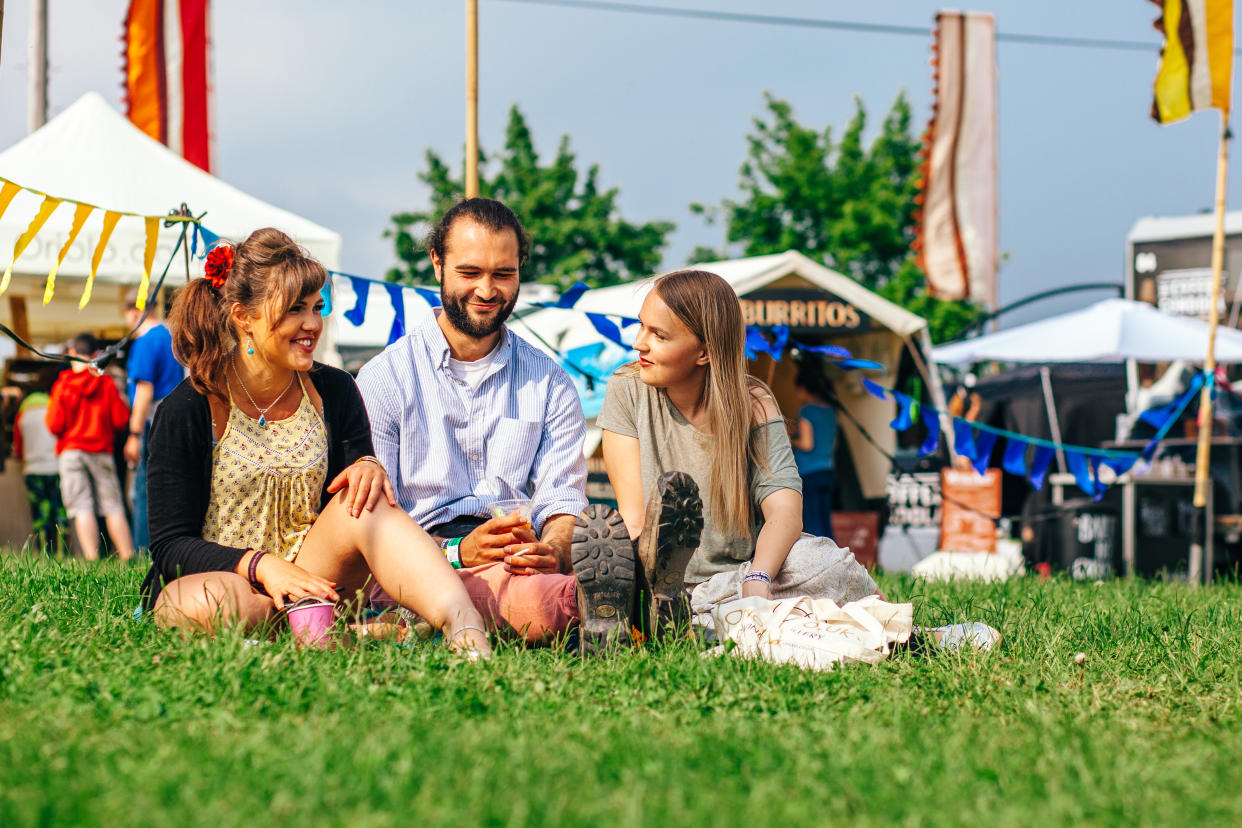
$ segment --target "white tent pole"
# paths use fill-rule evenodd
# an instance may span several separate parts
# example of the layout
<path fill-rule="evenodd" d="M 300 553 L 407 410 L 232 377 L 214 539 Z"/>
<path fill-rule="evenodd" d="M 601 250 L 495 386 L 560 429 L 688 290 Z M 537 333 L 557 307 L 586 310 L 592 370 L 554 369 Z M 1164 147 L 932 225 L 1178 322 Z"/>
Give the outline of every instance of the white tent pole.
<path fill-rule="evenodd" d="M 1062 445 L 1062 439 L 1058 415 L 1056 411 L 1050 377 L 1050 368 L 1046 365 L 1041 365 L 1040 373 L 1046 409 L 1050 425 L 1052 437 L 1057 446 L 1056 450 L 1059 470 L 1061 474 L 1067 473 L 1067 466 Z"/>

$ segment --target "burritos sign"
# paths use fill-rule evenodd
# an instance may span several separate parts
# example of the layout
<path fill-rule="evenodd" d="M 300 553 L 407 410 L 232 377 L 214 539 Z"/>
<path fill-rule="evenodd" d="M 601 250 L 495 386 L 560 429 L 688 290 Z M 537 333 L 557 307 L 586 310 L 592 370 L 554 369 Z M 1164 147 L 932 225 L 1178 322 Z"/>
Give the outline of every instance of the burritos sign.
<path fill-rule="evenodd" d="M 871 330 L 871 318 L 853 305 L 826 291 L 813 289 L 787 288 L 756 291 L 740 298 L 745 325 L 765 326 L 788 325 L 793 334 L 803 334 L 829 332 L 858 332 Z"/>

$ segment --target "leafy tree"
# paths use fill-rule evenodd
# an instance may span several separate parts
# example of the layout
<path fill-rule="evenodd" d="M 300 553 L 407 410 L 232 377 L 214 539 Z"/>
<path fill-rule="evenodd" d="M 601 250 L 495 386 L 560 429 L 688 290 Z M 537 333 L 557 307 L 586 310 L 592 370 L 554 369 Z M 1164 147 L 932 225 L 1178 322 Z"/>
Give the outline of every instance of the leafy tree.
<path fill-rule="evenodd" d="M 600 191 L 598 165 L 593 165 L 580 177 L 567 135 L 562 137 L 554 160 L 543 166 L 535 149 L 532 133 L 517 106 L 510 108 L 504 151 L 491 157 L 480 151 L 479 193 L 504 202 L 517 213 L 533 240 L 530 259 L 522 270 L 522 280 L 557 284 L 563 289 L 579 280 L 598 287 L 631 280 L 653 273 L 661 262 L 661 252 L 674 225 L 664 220 L 633 225 L 618 216 L 618 187 Z M 393 239 L 400 264 L 388 271 L 387 280 L 409 284 L 435 283 L 422 240 L 433 221 L 462 197 L 465 184 L 433 150 L 426 151 L 426 168 L 418 177 L 432 189 L 428 210 L 395 214 L 385 236 Z"/>
<path fill-rule="evenodd" d="M 733 256 L 729 246 L 740 247 L 743 256 L 760 255 L 796 249 L 844 273 L 896 303 L 928 319 L 931 334 L 935 342 L 953 338 L 983 312 L 975 303 L 938 300 L 926 295 L 925 279 L 910 249 L 914 238 L 920 142 L 911 135 L 911 109 L 904 93 L 898 95 L 870 149 L 863 145 L 866 115 L 861 99 L 839 142 L 834 140 L 831 125 L 821 132 L 797 123 L 790 103 L 765 95 L 766 117 L 755 118 L 753 132 L 747 137 L 747 156 L 740 169 L 740 201 L 725 200 L 719 209 L 692 203 L 691 210 L 713 222 L 724 217 L 727 242 L 725 251 L 697 248 L 691 256 L 695 261 Z"/>

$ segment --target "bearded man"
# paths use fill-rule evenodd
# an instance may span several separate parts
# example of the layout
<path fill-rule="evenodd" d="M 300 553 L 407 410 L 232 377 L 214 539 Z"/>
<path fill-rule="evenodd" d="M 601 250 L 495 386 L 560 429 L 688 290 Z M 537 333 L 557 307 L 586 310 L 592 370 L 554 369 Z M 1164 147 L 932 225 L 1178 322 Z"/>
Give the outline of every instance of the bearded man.
<path fill-rule="evenodd" d="M 538 643 L 581 623 L 584 649 L 628 634 L 636 558 L 623 523 L 611 508 L 587 505 L 585 494 L 584 415 L 574 386 L 561 365 L 504 327 L 519 297 L 519 271 L 530 250 L 530 240 L 514 212 L 498 201 L 472 197 L 449 209 L 430 233 L 426 244 L 440 289 L 442 307 L 364 366 L 357 379 L 371 421 L 375 451 L 392 481 L 399 505 L 439 542 L 492 629 Z M 497 501 L 532 498 L 530 517 L 514 512 L 495 517 Z"/>

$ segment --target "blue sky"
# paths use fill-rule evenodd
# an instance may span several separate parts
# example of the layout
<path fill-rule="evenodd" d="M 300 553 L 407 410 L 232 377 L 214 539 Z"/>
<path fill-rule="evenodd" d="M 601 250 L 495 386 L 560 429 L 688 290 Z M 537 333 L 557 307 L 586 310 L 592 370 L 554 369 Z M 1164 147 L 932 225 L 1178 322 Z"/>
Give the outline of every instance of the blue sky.
<path fill-rule="evenodd" d="M 928 38 L 654 17 L 480 0 L 480 134 L 485 148 L 501 145 L 507 109 L 517 103 L 527 115 L 541 153 L 550 154 L 565 133 L 582 164 L 599 163 L 603 185 L 620 187 L 622 212 L 630 220 L 670 219 L 678 223 L 664 265 L 681 265 L 695 244 L 718 244 L 723 231 L 689 215 L 690 201 L 716 202 L 734 194 L 751 119 L 760 113 L 765 90 L 790 101 L 803 124 L 844 126 L 859 96 L 877 124 L 900 90 L 909 94 L 920 131 L 928 116 L 931 86 Z M 464 0 L 375 0 L 347 3 L 313 0 L 215 0 L 213 7 L 217 174 L 234 185 L 341 232 L 344 270 L 378 277 L 392 261 L 391 244 L 381 236 L 392 212 L 425 205 L 426 191 L 416 179 L 426 148 L 460 159 L 464 138 Z M 1150 41 L 1150 53 L 999 43 L 1000 178 L 1001 300 L 1006 303 L 1050 286 L 1123 278 L 1125 234 L 1140 216 L 1186 214 L 1209 208 L 1213 200 L 1218 116 L 1210 111 L 1162 128 L 1147 117 L 1159 41 L 1150 24 L 1157 7 L 1139 0 L 1007 1 L 973 7 L 995 13 L 1000 32 Z M 126 0 L 51 0 L 51 113 L 56 114 L 90 89 L 121 105 L 120 35 Z M 0 147 L 18 141 L 25 133 L 27 2 L 6 3 L 0 71 Z M 831 0 L 766 0 L 763 14 L 930 27 L 938 4 L 916 0 L 860 3 Z M 754 12 L 757 5 L 740 0 L 632 0 L 638 4 Z M 1038 306 L 1007 324 L 1083 304 L 1088 296 Z M 1230 184 L 1230 204 L 1238 204 L 1238 184 Z"/>

